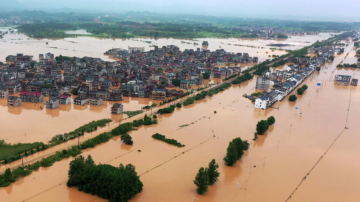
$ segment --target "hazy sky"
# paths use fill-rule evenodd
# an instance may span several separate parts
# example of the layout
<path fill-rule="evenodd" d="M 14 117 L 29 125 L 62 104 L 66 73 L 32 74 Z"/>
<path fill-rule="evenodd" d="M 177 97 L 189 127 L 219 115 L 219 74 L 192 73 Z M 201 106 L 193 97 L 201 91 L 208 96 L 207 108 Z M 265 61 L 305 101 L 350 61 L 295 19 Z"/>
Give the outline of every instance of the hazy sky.
<path fill-rule="evenodd" d="M 25 5 L 37 8 L 59 9 L 64 8 L 69 8 L 83 10 L 103 11 L 114 12 L 137 11 L 146 11 L 162 13 L 178 13 L 185 14 L 189 13 L 194 14 L 220 16 L 243 17 L 260 17 L 258 18 L 269 17 L 287 19 L 287 18 L 296 19 L 300 16 L 299 20 L 303 19 L 336 20 L 343 20 L 360 21 L 360 0 L 271 0 L 175 0 L 88 0 L 16 0 Z"/>

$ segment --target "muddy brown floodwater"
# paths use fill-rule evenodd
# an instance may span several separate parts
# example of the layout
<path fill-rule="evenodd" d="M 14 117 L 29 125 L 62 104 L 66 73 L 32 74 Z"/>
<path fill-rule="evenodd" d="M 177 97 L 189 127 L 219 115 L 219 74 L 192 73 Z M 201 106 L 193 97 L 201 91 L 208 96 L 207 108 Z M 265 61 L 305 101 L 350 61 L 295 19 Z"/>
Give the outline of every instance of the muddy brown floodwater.
<path fill-rule="evenodd" d="M 159 116 L 159 125 L 143 127 L 131 132 L 134 142 L 133 147 L 121 144 L 119 136 L 92 149 L 85 150 L 82 155 L 92 155 L 95 161 L 117 166 L 121 163 L 135 165 L 145 188 L 130 201 L 191 201 L 193 196 L 199 199 L 194 201 L 271 201 L 318 202 L 359 201 L 360 163 L 358 155 L 360 151 L 358 132 L 360 128 L 358 121 L 360 96 L 358 87 L 333 85 L 333 81 L 335 74 L 347 74 L 360 79 L 360 70 L 352 68 L 337 69 L 336 65 L 342 60 L 346 63 L 355 63 L 355 52 L 350 45 L 342 55 L 336 57 L 334 62 L 324 65 L 320 72 L 316 72 L 305 81 L 309 88 L 294 104 L 285 100 L 273 104 L 280 109 L 255 110 L 252 103 L 241 95 L 254 92 L 256 79 L 240 84 L 212 97 L 196 102 L 198 104 L 177 109 L 170 115 Z M 8 202 L 33 201 L 76 202 L 107 201 L 66 186 L 69 163 L 73 158 L 69 158 L 56 163 L 48 168 L 42 168 L 28 176 L 19 180 L 6 188 L 0 188 L 0 200 Z M 43 128 L 37 129 L 39 133 L 47 128 L 58 129 L 72 124 L 75 128 L 80 125 L 74 117 L 90 116 L 96 120 L 102 118 L 100 114 L 109 112 L 109 103 L 99 112 L 89 106 L 82 110 L 70 105 L 70 110 L 59 108 L 59 115 L 67 117 L 62 121 L 56 121 L 52 123 L 32 122 L 40 112 L 44 113 L 46 109 L 41 110 L 29 103 L 23 109 L 19 116 L 15 109 L 12 114 L 17 117 L 14 127 L 27 125 L 28 120 L 37 126 L 44 124 Z M 207 166 L 211 159 L 216 159 L 220 166 L 220 180 L 209 188 L 209 192 L 202 196 L 198 195 L 193 181 L 199 168 Z M 250 148 L 233 168 L 225 166 L 223 161 L 229 141 L 238 136 L 250 142 Z M 276 117 L 276 123 L 256 141 L 252 141 L 256 123 L 270 116 Z M 187 145 L 181 149 L 150 138 L 153 133 L 160 133 Z M 10 117 L 6 108 L 1 104 L 1 117 Z M 135 102 L 134 109 L 141 101 L 132 99 L 128 102 Z M 1 131 L 11 127 L 1 124 Z M 58 116 L 48 115 L 50 121 Z M 188 123 L 188 127 L 178 127 Z M 70 115 L 72 111 L 80 113 Z M 239 190 L 234 182 L 239 183 Z M 103 128 L 99 132 L 107 130 Z M 344 58 L 349 51 L 348 57 Z"/>
<path fill-rule="evenodd" d="M 163 38 L 155 40 L 148 38 L 124 39 L 107 39 L 91 37 L 82 37 L 59 39 L 54 40 L 46 39 L 33 39 L 23 34 L 6 34 L 3 39 L 0 39 L 0 61 L 4 61 L 6 56 L 21 53 L 28 55 L 33 55 L 36 61 L 39 54 L 43 54 L 50 52 L 56 55 L 61 55 L 82 57 L 84 56 L 97 57 L 108 61 L 112 59 L 102 53 L 114 47 L 127 49 L 130 46 L 136 46 L 145 47 L 146 52 L 153 49 L 150 45 L 156 45 L 160 46 L 173 44 L 179 46 L 181 50 L 201 48 L 202 41 L 208 41 L 210 45 L 206 48 L 213 51 L 221 47 L 227 51 L 247 53 L 252 57 L 257 56 L 261 62 L 269 58 L 269 55 L 282 55 L 287 53 L 284 51 L 276 50 L 272 51 L 266 44 L 273 43 L 290 43 L 295 46 L 284 47 L 284 49 L 297 49 L 311 44 L 318 40 L 324 40 L 331 36 L 330 33 L 320 33 L 319 35 L 297 36 L 293 36 L 285 40 L 242 39 L 228 38 L 210 38 L 190 40 L 182 39 L 167 39 Z M 39 141 L 46 142 L 50 140 L 53 136 L 74 130 L 80 126 L 95 120 L 106 118 L 110 118 L 116 121 L 125 118 L 123 115 L 110 115 L 110 109 L 114 102 L 104 102 L 104 105 L 98 107 L 86 105 L 85 107 L 71 104 L 66 106 L 62 105 L 57 109 L 45 109 L 44 103 L 40 104 L 30 103 L 23 103 L 23 106 L 15 108 L 7 108 L 7 99 L 0 99 L 0 123 L 2 124 L 0 132 L 0 139 L 4 139 L 7 143 L 15 143 L 19 142 L 23 143 Z M 130 111 L 138 110 L 145 106 L 154 103 L 159 103 L 149 99 L 124 97 L 124 100 L 120 103 L 124 104 L 124 111 Z M 255 63 L 249 63 L 239 65 L 243 68 L 255 65 Z M 200 45 L 193 45 L 195 41 Z M 192 43 L 192 44 L 183 43 L 182 41 Z M 0 28 L 0 30 L 4 30 L 8 28 Z M 144 41 L 152 41 L 150 44 Z"/>
<path fill-rule="evenodd" d="M 351 51 L 346 60 L 353 60 L 354 51 L 350 45 L 343 54 L 336 57 L 334 63 L 327 63 L 320 72 L 316 72 L 305 81 L 310 88 L 294 103 L 284 100 L 274 104 L 280 109 L 255 110 L 251 102 L 241 96 L 253 92 L 256 79 L 240 84 L 212 97 L 199 101 L 194 105 L 176 109 L 172 115 L 159 116 L 159 124 L 130 132 L 134 141 L 134 146 L 128 146 L 121 143 L 118 136 L 113 139 L 92 149 L 85 150 L 82 155 L 91 155 L 97 163 L 104 163 L 117 166 L 121 163 L 135 165 L 144 187 L 143 191 L 130 200 L 134 202 L 177 201 L 191 201 L 193 196 L 202 201 L 267 201 L 320 202 L 358 201 L 360 185 L 359 161 L 360 143 L 358 117 L 360 110 L 360 96 L 358 87 L 333 85 L 334 74 L 348 74 L 360 79 L 360 72 L 356 69 L 337 69 L 336 65 Z M 0 189 L 1 201 L 13 202 L 24 201 L 85 202 L 98 202 L 107 200 L 66 187 L 68 167 L 72 157 L 56 163 L 48 168 L 42 168 L 8 187 Z M 220 166 L 220 178 L 204 196 L 196 194 L 196 188 L 193 181 L 199 168 L 207 166 L 211 159 L 216 159 Z M 223 160 L 229 141 L 238 136 L 250 142 L 250 148 L 236 165 L 232 167 L 225 166 Z M 277 121 L 266 133 L 253 142 L 256 122 L 273 115 Z M 181 149 L 150 138 L 153 133 L 160 133 L 187 145 Z M 188 127 L 178 127 L 187 123 Z"/>

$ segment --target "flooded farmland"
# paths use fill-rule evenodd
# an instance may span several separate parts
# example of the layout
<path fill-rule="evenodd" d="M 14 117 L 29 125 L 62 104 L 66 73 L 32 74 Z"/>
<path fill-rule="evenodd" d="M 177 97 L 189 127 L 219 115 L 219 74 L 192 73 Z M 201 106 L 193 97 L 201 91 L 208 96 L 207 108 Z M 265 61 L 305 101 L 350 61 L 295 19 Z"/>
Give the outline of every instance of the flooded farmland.
<path fill-rule="evenodd" d="M 334 62 L 324 65 L 320 72 L 316 72 L 305 81 L 309 88 L 294 104 L 285 99 L 273 105 L 279 109 L 255 110 L 252 103 L 241 95 L 254 92 L 256 79 L 242 83 L 212 97 L 199 101 L 192 105 L 175 110 L 174 114 L 159 116 L 159 125 L 144 127 L 130 133 L 134 142 L 134 146 L 128 146 L 121 143 L 118 136 L 108 142 L 84 151 L 82 155 L 91 155 L 97 163 L 104 163 L 117 166 L 121 163 L 134 165 L 145 188 L 130 201 L 190 201 L 194 197 L 199 199 L 195 201 L 290 201 L 298 202 L 303 201 L 315 202 L 322 201 L 332 202 L 345 201 L 357 201 L 359 197 L 360 166 L 358 154 L 360 152 L 358 132 L 360 128 L 358 121 L 360 96 L 358 87 L 333 85 L 333 81 L 335 74 L 347 74 L 360 79 L 360 70 L 352 68 L 337 69 L 336 65 L 341 62 L 354 63 L 354 50 L 350 46 L 345 48 L 345 53 L 335 57 Z M 55 163 L 51 168 L 42 168 L 8 187 L 0 189 L 0 198 L 5 201 L 66 201 L 73 202 L 106 201 L 98 197 L 80 192 L 75 188 L 67 188 L 66 183 L 70 158 Z M 219 164 L 220 179 L 203 196 L 196 194 L 196 188 L 193 181 L 199 168 L 207 166 L 211 159 L 215 159 Z M 225 166 L 223 161 L 229 141 L 238 136 L 250 142 L 250 148 L 236 165 L 232 167 Z M 276 123 L 263 135 L 253 142 L 256 122 L 270 116 L 276 117 Z M 150 138 L 153 133 L 159 133 L 175 139 L 186 146 L 181 149 Z M 188 123 L 188 127 L 178 127 Z M 348 57 L 344 58 L 349 51 Z"/>
<path fill-rule="evenodd" d="M 238 39 L 232 38 L 226 39 L 214 38 L 189 40 L 183 39 L 156 39 L 147 38 L 125 39 L 107 39 L 84 36 L 80 37 L 49 40 L 51 39 L 32 39 L 25 35 L 16 33 L 5 35 L 3 39 L 0 39 L 0 61 L 4 61 L 6 56 L 21 53 L 25 55 L 33 55 L 36 61 L 39 54 L 43 54 L 50 52 L 58 55 L 83 57 L 84 56 L 97 57 L 109 61 L 113 59 L 103 54 L 106 51 L 114 47 L 127 49 L 128 46 L 145 47 L 145 51 L 153 50 L 152 45 L 164 46 L 172 44 L 180 47 L 180 50 L 201 48 L 202 41 L 208 41 L 209 45 L 206 49 L 215 50 L 221 48 L 231 52 L 247 52 L 251 57 L 258 56 L 260 62 L 270 58 L 269 55 L 282 55 L 287 53 L 281 50 L 270 50 L 269 43 L 275 43 L 279 42 L 275 40 L 253 39 Z M 114 102 L 106 102 L 101 106 L 92 106 L 62 105 L 57 109 L 46 109 L 43 104 L 23 103 L 23 106 L 15 108 L 8 108 L 6 99 L 0 99 L 0 121 L 4 126 L 0 132 L 0 137 L 9 143 L 42 141 L 45 142 L 49 141 L 53 136 L 74 130 L 78 127 L 94 120 L 98 120 L 104 118 L 110 118 L 117 122 L 125 117 L 121 115 L 110 115 L 110 109 Z M 293 36 L 286 40 L 278 40 L 282 43 L 292 43 L 294 46 L 285 47 L 289 49 L 297 49 L 311 44 L 318 40 L 323 40 L 330 37 L 331 33 L 320 33 L 319 35 L 299 36 Z M 124 97 L 122 103 L 125 111 L 131 111 L 138 110 L 147 105 L 155 102 L 149 99 Z M 255 65 L 255 63 L 240 64 L 243 69 Z M 17 127 L 20 122 L 22 127 Z M 8 28 L 0 28 L 5 31 Z M 86 30 L 80 30 L 81 33 Z M 194 45 L 195 42 L 200 45 Z"/>

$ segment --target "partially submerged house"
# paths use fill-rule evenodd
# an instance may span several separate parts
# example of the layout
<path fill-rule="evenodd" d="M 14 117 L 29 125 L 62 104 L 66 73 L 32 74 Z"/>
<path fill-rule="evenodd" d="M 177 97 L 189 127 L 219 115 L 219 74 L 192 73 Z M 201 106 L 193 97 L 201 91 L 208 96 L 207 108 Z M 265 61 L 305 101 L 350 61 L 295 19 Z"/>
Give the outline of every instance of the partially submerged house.
<path fill-rule="evenodd" d="M 255 99 L 255 108 L 264 109 L 266 109 L 276 102 L 278 100 L 277 96 L 277 92 L 274 90 L 273 90 L 268 93 L 267 92 L 262 94 L 263 95 L 259 96 Z"/>
<path fill-rule="evenodd" d="M 123 105 L 118 103 L 115 103 L 111 108 L 111 113 L 114 114 L 119 114 L 123 113 Z"/>
<path fill-rule="evenodd" d="M 358 79 L 353 78 L 351 81 L 351 84 L 349 85 L 356 86 L 358 85 Z"/>
<path fill-rule="evenodd" d="M 20 98 L 15 96 L 9 96 L 7 100 L 8 100 L 8 106 L 11 107 L 16 107 L 21 106 L 22 103 Z"/>
<path fill-rule="evenodd" d="M 8 98 L 9 94 L 8 89 L 5 87 L 0 87 L 0 98 Z"/>
<path fill-rule="evenodd" d="M 346 86 L 350 84 L 351 78 L 351 76 L 347 75 L 335 75 L 335 81 L 334 79 L 335 85 L 342 85 Z"/>
<path fill-rule="evenodd" d="M 77 105 L 84 105 L 88 103 L 89 102 L 88 98 L 84 97 L 78 97 L 74 99 L 74 104 Z"/>
<path fill-rule="evenodd" d="M 59 99 L 55 97 L 51 97 L 48 99 L 50 100 L 45 103 L 47 109 L 55 109 L 59 107 Z"/>
<path fill-rule="evenodd" d="M 95 106 L 101 106 L 103 104 L 103 100 L 99 97 L 94 97 L 96 98 L 91 98 L 90 101 L 90 105 Z"/>
<path fill-rule="evenodd" d="M 59 96 L 59 104 L 66 105 L 71 103 L 71 99 L 70 95 L 64 94 L 63 94 Z"/>
<path fill-rule="evenodd" d="M 153 89 L 152 94 L 152 99 L 155 100 L 165 100 L 166 96 L 166 89 Z"/>

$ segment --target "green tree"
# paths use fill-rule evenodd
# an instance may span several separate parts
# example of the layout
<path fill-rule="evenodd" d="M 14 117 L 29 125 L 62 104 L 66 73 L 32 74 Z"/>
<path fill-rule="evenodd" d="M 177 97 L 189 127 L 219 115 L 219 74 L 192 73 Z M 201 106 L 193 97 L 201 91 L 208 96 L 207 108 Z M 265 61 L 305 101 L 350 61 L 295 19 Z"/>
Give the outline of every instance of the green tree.
<path fill-rule="evenodd" d="M 273 125 L 275 122 L 275 118 L 273 116 L 269 116 L 271 117 L 268 117 L 267 121 L 269 125 Z"/>
<path fill-rule="evenodd" d="M 301 88 L 305 91 L 309 88 L 308 87 L 305 83 Z"/>
<path fill-rule="evenodd" d="M 258 122 L 256 128 L 257 134 L 261 135 L 263 134 L 268 130 L 269 126 L 268 122 L 266 120 L 262 120 Z"/>
<path fill-rule="evenodd" d="M 48 88 L 53 89 L 53 85 L 49 84 L 42 84 L 40 87 L 40 92 L 41 90 L 41 89 L 46 88 Z"/>
<path fill-rule="evenodd" d="M 30 64 L 31 68 L 35 68 L 34 67 L 36 63 L 37 62 L 31 62 Z"/>
<path fill-rule="evenodd" d="M 85 164 L 86 166 L 95 165 L 95 164 L 94 160 L 93 160 L 91 155 L 88 155 L 88 157 L 85 161 Z"/>
<path fill-rule="evenodd" d="M 156 70 L 157 73 L 162 73 L 163 71 L 163 69 L 161 68 L 159 68 L 157 69 Z"/>
<path fill-rule="evenodd" d="M 223 160 L 224 160 L 226 165 L 229 166 L 231 166 L 235 164 L 238 158 L 237 150 L 236 149 L 235 145 L 231 142 L 230 142 L 228 147 L 227 149 L 227 153 Z"/>
<path fill-rule="evenodd" d="M 209 166 L 207 170 L 207 174 L 209 182 L 209 185 L 213 185 L 217 180 L 218 182 L 218 176 L 219 178 L 220 174 L 217 169 L 219 168 L 219 166 L 216 162 L 214 158 L 209 164 Z"/>
<path fill-rule="evenodd" d="M 8 144 L 4 141 L 5 140 L 0 139 L 0 146 L 4 146 Z"/>
<path fill-rule="evenodd" d="M 11 171 L 10 168 L 7 168 L 6 170 L 3 179 L 4 177 L 4 181 L 9 183 L 14 182 L 14 179 Z"/>
<path fill-rule="evenodd" d="M 208 191 L 209 180 L 207 174 L 207 170 L 202 167 L 201 167 L 195 178 L 194 183 L 197 187 L 196 192 L 197 190 L 197 193 L 202 195 Z"/>
<path fill-rule="evenodd" d="M 126 134 L 125 134 L 121 136 L 121 142 L 122 140 L 125 144 L 129 145 L 133 145 L 132 137 L 130 135 Z"/>
<path fill-rule="evenodd" d="M 177 108 L 181 108 L 182 107 L 181 103 L 177 103 L 176 106 Z"/>
<path fill-rule="evenodd" d="M 210 77 L 210 72 L 206 71 L 208 72 L 203 73 L 203 79 L 209 79 Z"/>
<path fill-rule="evenodd" d="M 151 117 L 148 117 L 145 113 L 144 120 L 143 124 L 146 125 L 152 125 L 152 121 Z"/>
<path fill-rule="evenodd" d="M 237 153 L 237 160 L 241 158 L 244 153 L 243 151 L 244 149 L 245 151 L 244 146 L 242 139 L 239 137 L 238 137 L 234 139 L 230 142 L 235 146 Z"/>
<path fill-rule="evenodd" d="M 181 80 L 179 79 L 173 79 L 172 82 L 173 85 L 179 87 L 181 82 Z"/>
<path fill-rule="evenodd" d="M 302 95 L 304 92 L 305 91 L 301 88 L 298 88 L 297 90 L 297 94 Z"/>
<path fill-rule="evenodd" d="M 82 175 L 80 175 L 84 172 L 85 168 L 85 160 L 83 156 L 81 154 L 80 156 L 76 158 L 72 161 L 71 160 L 70 165 L 68 173 L 69 179 L 66 185 L 70 187 L 78 185 L 81 181 Z"/>
<path fill-rule="evenodd" d="M 292 95 L 289 97 L 289 101 L 295 102 L 297 100 L 297 96 L 296 95 Z"/>
<path fill-rule="evenodd" d="M 334 56 L 329 56 L 329 60 L 332 61 L 334 60 Z"/>
<path fill-rule="evenodd" d="M 243 148 L 244 150 L 248 150 L 250 146 L 250 145 L 247 140 L 244 140 L 243 143 Z"/>
<path fill-rule="evenodd" d="M 72 89 L 71 92 L 73 95 L 78 95 L 78 89 L 76 88 L 74 89 Z"/>

